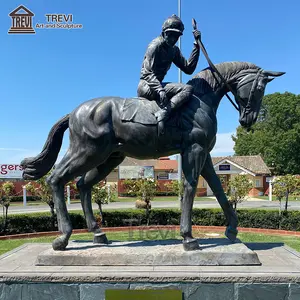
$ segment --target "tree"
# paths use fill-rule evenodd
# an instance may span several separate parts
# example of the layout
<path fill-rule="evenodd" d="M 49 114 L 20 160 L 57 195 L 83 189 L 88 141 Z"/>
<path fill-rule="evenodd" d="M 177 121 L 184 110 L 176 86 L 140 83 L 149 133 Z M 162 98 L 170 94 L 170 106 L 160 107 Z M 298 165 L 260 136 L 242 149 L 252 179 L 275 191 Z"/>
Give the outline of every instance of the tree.
<path fill-rule="evenodd" d="M 184 182 L 182 179 L 180 182 L 177 180 L 173 180 L 170 182 L 168 182 L 164 184 L 167 189 L 172 192 L 172 194 L 178 195 L 182 198 L 183 197 L 184 187 Z"/>
<path fill-rule="evenodd" d="M 52 226 L 55 227 L 55 214 L 53 197 L 51 188 L 50 187 L 46 181 L 46 178 L 51 174 L 51 170 L 48 174 L 36 181 L 36 184 L 30 182 L 26 184 L 26 190 L 30 192 L 33 196 L 37 196 L 41 198 L 41 200 L 49 205 L 50 209 L 52 222 Z"/>
<path fill-rule="evenodd" d="M 115 191 L 113 188 L 109 192 L 106 185 L 100 184 L 96 185 L 94 185 L 92 189 L 92 201 L 96 203 L 98 206 L 101 220 L 101 224 L 104 224 L 103 212 L 102 207 L 103 204 L 108 204 L 109 202 L 113 202 L 116 196 Z"/>
<path fill-rule="evenodd" d="M 236 155 L 261 155 L 268 166 L 274 167 L 274 173 L 278 175 L 291 174 L 300 174 L 300 95 L 296 95 L 291 93 L 276 93 L 268 95 L 263 98 L 262 106 L 256 123 L 253 127 L 253 131 L 247 132 L 239 125 L 236 134 L 231 137 L 235 143 L 234 150 Z"/>
<path fill-rule="evenodd" d="M 151 202 L 153 199 L 156 191 L 158 187 L 158 182 L 152 178 L 142 178 L 138 179 L 128 179 L 124 181 L 124 185 L 125 189 L 132 193 L 136 194 L 139 199 L 146 204 L 144 206 L 146 210 L 147 225 L 149 224 L 150 218 Z M 141 202 L 136 203 L 140 206 Z"/>
<path fill-rule="evenodd" d="M 300 178 L 299 176 L 287 174 L 287 175 L 282 176 L 278 176 L 274 179 L 272 184 L 273 188 L 273 192 L 277 197 L 280 203 L 280 208 L 281 206 L 281 201 L 285 196 L 285 211 L 287 211 L 288 207 L 289 196 L 299 194 L 300 186 Z"/>
<path fill-rule="evenodd" d="M 244 201 L 247 197 L 253 185 L 253 182 L 245 175 L 236 175 L 236 176 L 230 179 L 228 187 L 229 201 L 233 206 L 233 207 L 236 212 L 237 203 L 240 203 Z"/>
<path fill-rule="evenodd" d="M 7 227 L 8 209 L 10 205 L 11 200 L 14 192 L 14 186 L 13 182 L 8 181 L 3 183 L 0 189 L 1 203 L 1 204 L 3 208 L 3 217 L 4 221 L 3 226 L 3 231 L 5 232 Z"/>

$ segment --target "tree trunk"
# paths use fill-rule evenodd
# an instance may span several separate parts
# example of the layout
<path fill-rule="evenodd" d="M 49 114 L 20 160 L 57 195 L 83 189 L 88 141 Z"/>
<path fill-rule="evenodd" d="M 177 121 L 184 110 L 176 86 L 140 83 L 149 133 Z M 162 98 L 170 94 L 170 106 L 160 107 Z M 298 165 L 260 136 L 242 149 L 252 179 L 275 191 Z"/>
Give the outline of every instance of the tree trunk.
<path fill-rule="evenodd" d="M 281 227 L 281 198 L 278 198 L 279 202 L 279 221 L 278 228 L 280 231 Z"/>
<path fill-rule="evenodd" d="M 4 231 L 5 233 L 7 229 L 7 225 L 8 211 L 8 206 L 5 206 L 5 216 L 4 227 Z"/>
<path fill-rule="evenodd" d="M 101 224 L 100 223 L 101 227 L 104 223 L 103 212 L 102 208 L 102 204 L 100 203 L 97 205 L 99 206 L 99 210 L 100 214 Z"/>
<path fill-rule="evenodd" d="M 54 231 L 55 229 L 55 216 L 54 203 L 49 203 L 50 210 L 51 214 L 51 224 Z"/>
<path fill-rule="evenodd" d="M 147 226 L 149 226 L 150 220 L 150 210 L 149 205 L 147 202 L 146 214 Z"/>
<path fill-rule="evenodd" d="M 288 198 L 289 194 L 287 191 L 286 196 L 285 209 L 286 212 L 288 208 Z"/>

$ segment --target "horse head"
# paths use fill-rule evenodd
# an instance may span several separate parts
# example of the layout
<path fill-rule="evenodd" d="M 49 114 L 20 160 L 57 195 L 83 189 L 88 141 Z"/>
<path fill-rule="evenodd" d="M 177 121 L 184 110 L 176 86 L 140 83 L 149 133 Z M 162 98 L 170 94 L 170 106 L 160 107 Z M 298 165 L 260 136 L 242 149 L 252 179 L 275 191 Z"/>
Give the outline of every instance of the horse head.
<path fill-rule="evenodd" d="M 238 105 L 239 109 L 239 121 L 241 125 L 246 128 L 250 128 L 257 120 L 265 90 L 267 83 L 272 81 L 275 77 L 282 76 L 285 72 L 266 71 L 262 69 L 258 69 L 254 70 L 246 70 L 238 75 L 233 81 L 233 86 L 236 91 L 235 99 Z"/>

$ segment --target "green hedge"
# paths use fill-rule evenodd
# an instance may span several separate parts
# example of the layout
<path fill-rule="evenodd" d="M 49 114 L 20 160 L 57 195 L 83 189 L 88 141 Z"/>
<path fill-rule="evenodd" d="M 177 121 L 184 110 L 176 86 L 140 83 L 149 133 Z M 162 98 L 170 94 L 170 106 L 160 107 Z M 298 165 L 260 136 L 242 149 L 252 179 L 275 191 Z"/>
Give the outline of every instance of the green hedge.
<path fill-rule="evenodd" d="M 41 197 L 35 196 L 27 196 L 26 199 L 26 201 L 40 201 L 41 199 Z M 12 196 L 11 201 L 12 202 L 23 202 L 23 196 Z"/>
<path fill-rule="evenodd" d="M 300 211 L 289 211 L 279 216 L 277 210 L 243 210 L 238 210 L 239 224 L 240 227 L 246 227 L 272 229 L 294 230 L 299 232 L 300 228 Z M 14 215 L 9 215 L 6 234 L 14 234 L 35 232 L 52 231 L 57 230 L 56 221 L 53 227 L 53 224 L 50 213 L 38 213 Z M 110 227 L 129 226 L 130 224 L 134 226 L 147 224 L 146 215 L 145 210 L 131 209 L 129 210 L 116 210 L 104 211 L 104 227 Z M 225 217 L 220 209 L 199 209 L 195 208 L 193 211 L 192 221 L 194 225 L 215 226 L 222 226 L 226 225 Z M 149 225 L 180 225 L 180 213 L 179 209 L 151 209 Z M 74 229 L 79 229 L 86 228 L 86 223 L 82 211 L 72 211 L 70 216 Z M 3 218 L 0 216 L 0 225 L 3 224 Z M 94 216 L 99 217 L 97 210 Z M 0 235 L 4 234 L 2 230 Z"/>

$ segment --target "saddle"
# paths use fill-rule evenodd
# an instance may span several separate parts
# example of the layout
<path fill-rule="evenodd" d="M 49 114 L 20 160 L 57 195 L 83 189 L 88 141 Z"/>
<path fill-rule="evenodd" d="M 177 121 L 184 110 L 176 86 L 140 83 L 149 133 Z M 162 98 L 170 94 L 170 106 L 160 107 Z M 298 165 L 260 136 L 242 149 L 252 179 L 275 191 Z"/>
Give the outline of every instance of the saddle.
<path fill-rule="evenodd" d="M 123 103 L 123 105 L 121 109 L 121 120 L 125 122 L 131 122 L 138 123 L 146 125 L 155 125 L 158 123 L 154 113 L 160 110 L 160 108 L 156 102 L 157 101 L 150 101 L 147 99 L 139 97 L 137 98 L 138 97 L 135 98 L 126 98 Z"/>

